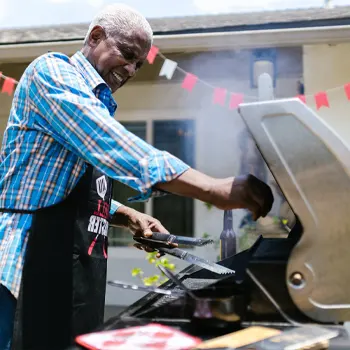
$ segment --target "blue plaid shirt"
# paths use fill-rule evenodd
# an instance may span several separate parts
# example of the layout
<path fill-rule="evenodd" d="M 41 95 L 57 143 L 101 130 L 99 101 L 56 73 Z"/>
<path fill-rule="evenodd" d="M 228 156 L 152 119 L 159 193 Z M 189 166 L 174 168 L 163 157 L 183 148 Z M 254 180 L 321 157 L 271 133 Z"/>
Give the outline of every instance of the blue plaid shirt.
<path fill-rule="evenodd" d="M 117 106 L 110 89 L 80 51 L 70 58 L 60 53 L 48 53 L 38 58 L 29 65 L 22 77 L 15 92 L 8 122 L 4 135 L 0 157 L 0 208 L 32 210 L 52 205 L 62 200 L 71 192 L 86 169 L 86 162 L 91 164 L 109 177 L 125 184 L 138 191 L 139 195 L 133 200 L 146 200 L 151 196 L 159 194 L 151 188 L 157 183 L 172 180 L 190 167 L 165 151 L 159 151 L 129 132 L 113 118 Z M 14 296 L 18 297 L 25 252 L 33 214 L 6 213 L 0 212 L 0 282 L 8 288 Z M 112 215 L 120 204 L 113 200 L 111 208 Z"/>

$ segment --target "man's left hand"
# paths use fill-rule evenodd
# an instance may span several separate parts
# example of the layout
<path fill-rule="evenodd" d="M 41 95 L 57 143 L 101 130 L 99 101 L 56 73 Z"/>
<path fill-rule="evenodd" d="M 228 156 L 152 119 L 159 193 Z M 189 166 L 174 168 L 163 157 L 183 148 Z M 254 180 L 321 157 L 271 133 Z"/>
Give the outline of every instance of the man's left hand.
<path fill-rule="evenodd" d="M 160 221 L 146 214 L 136 211 L 136 210 L 126 206 L 121 206 L 113 216 L 112 221 L 112 225 L 116 226 L 120 226 L 127 227 L 131 232 L 135 236 L 142 237 L 151 238 L 153 232 L 159 232 L 169 234 L 168 230 L 162 225 Z M 147 252 L 153 252 L 153 249 L 139 243 L 135 243 L 134 246 L 138 249 L 143 250 Z M 161 254 L 158 254 L 157 257 L 161 257 Z"/>

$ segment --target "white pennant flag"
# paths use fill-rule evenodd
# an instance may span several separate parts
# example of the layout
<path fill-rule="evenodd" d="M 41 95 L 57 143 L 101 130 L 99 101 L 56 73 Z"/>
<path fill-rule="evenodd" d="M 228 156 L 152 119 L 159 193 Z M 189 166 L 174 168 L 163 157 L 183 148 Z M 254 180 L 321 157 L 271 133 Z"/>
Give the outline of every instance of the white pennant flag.
<path fill-rule="evenodd" d="M 164 76 L 168 78 L 166 79 L 171 79 L 178 64 L 176 62 L 169 59 L 165 59 L 165 60 L 159 74 L 159 76 Z"/>

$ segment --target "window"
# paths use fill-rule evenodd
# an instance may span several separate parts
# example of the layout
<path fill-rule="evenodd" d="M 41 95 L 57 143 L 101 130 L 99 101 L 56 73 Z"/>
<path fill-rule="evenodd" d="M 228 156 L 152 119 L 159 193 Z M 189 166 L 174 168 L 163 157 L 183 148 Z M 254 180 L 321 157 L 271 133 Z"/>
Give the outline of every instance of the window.
<path fill-rule="evenodd" d="M 253 49 L 251 56 L 250 76 L 251 88 L 257 88 L 259 76 L 264 73 L 268 73 L 271 77 L 273 81 L 273 87 L 276 88 L 277 69 L 276 65 L 277 53 L 277 49 Z"/>
<path fill-rule="evenodd" d="M 194 120 L 179 120 L 177 121 L 155 121 L 153 125 L 154 145 L 158 149 L 167 151 L 179 158 L 189 165 L 194 167 L 194 158 L 195 154 L 194 149 Z M 194 203 L 193 199 L 173 195 L 169 195 L 164 197 L 154 198 L 153 203 L 153 216 L 160 220 L 165 228 L 166 227 L 172 234 L 189 236 L 193 235 L 193 221 Z"/>
<path fill-rule="evenodd" d="M 194 201 L 191 199 L 173 195 L 151 199 L 151 205 L 147 206 L 143 202 L 129 203 L 127 199 L 136 195 L 136 191 L 121 183 L 115 181 L 113 187 L 113 198 L 118 201 L 141 212 L 145 212 L 147 207 L 147 214 L 159 219 L 162 223 L 171 233 L 192 236 L 194 227 L 193 217 L 194 209 Z M 171 120 L 169 121 L 155 121 L 151 124 L 153 137 L 152 144 L 158 149 L 167 151 L 176 156 L 194 168 L 195 146 L 195 125 L 193 120 Z M 133 245 L 134 242 L 130 233 L 127 229 L 111 227 L 109 231 L 109 246 L 126 246 Z M 146 122 L 121 122 L 127 129 L 146 141 Z"/>

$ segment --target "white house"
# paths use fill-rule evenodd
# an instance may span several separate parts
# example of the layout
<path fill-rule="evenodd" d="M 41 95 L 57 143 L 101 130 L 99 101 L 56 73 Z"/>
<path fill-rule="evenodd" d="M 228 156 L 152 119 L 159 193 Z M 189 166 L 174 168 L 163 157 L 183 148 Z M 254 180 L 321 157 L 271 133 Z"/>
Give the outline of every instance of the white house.
<path fill-rule="evenodd" d="M 165 59 L 158 56 L 153 64 L 146 64 L 135 79 L 115 95 L 119 105 L 116 118 L 137 134 L 156 146 L 174 153 L 198 169 L 210 175 L 221 177 L 231 176 L 239 172 L 242 153 L 239 142 L 239 135 L 243 129 L 243 124 L 235 109 L 230 109 L 227 101 L 224 106 L 212 103 L 214 87 L 224 88 L 231 92 L 243 94 L 245 102 L 256 99 L 256 77 L 265 71 L 272 73 L 275 84 L 275 94 L 277 98 L 295 96 L 301 93 L 299 82 L 303 83 L 308 102 L 315 109 L 313 93 L 339 87 L 329 92 L 329 108 L 323 108 L 318 112 L 350 143 L 350 105 L 341 86 L 350 82 L 350 6 L 331 9 L 312 9 L 240 14 L 233 14 L 176 18 L 150 19 L 155 35 L 155 45 L 165 57 L 177 62 L 179 68 L 171 80 L 158 76 Z M 9 30 L 0 32 L 0 72 L 18 80 L 30 61 L 48 51 L 59 51 L 71 55 L 81 47 L 88 24 Z M 174 233 L 200 236 L 205 232 L 217 238 L 222 228 L 222 212 L 214 209 L 210 210 L 202 203 L 183 198 L 170 197 L 141 204 L 136 204 L 137 208 L 157 217 Z M 149 273 L 157 273 L 145 260 L 143 253 L 128 246 L 132 242 L 125 233 L 112 231 L 108 278 L 139 282 L 130 275 L 131 268 L 142 267 Z M 107 294 L 107 305 L 127 305 L 143 295 L 137 292 L 122 291 L 108 287 Z M 0 130 L 4 129 L 11 103 L 11 97 L 0 93 Z M 181 87 L 186 72 L 195 74 L 199 79 L 191 93 Z M 115 190 L 119 201 L 126 201 L 131 191 L 118 185 Z M 198 254 L 214 258 L 216 253 L 208 250 L 197 250 Z"/>

